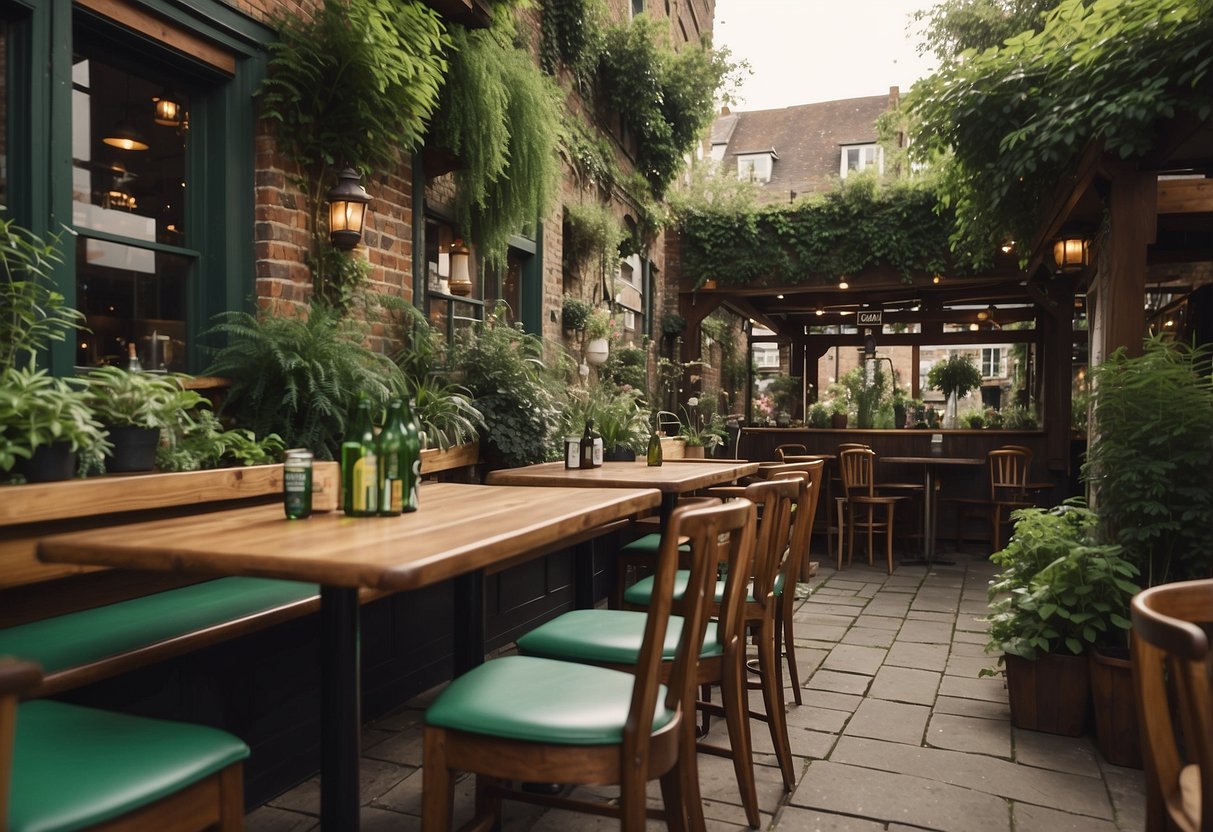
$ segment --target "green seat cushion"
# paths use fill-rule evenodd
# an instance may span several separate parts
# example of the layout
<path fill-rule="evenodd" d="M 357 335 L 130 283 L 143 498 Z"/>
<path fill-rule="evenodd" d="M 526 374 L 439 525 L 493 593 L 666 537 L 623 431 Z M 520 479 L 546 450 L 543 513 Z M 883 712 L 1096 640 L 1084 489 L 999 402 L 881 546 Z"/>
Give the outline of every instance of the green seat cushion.
<path fill-rule="evenodd" d="M 428 725 L 508 739 L 566 745 L 609 745 L 621 742 L 630 704 L 634 677 L 629 673 L 588 665 L 529 656 L 508 656 L 482 664 L 452 682 L 425 713 Z M 661 686 L 652 725 L 654 732 L 670 723 L 675 712 L 664 708 L 665 686 Z"/>
<path fill-rule="evenodd" d="M 618 610 L 585 609 L 570 611 L 532 630 L 517 640 L 518 649 L 528 655 L 583 662 L 626 665 L 634 664 L 638 661 L 647 615 L 643 612 Z M 663 660 L 670 661 L 674 659 L 682 631 L 683 618 L 671 615 L 666 631 L 663 647 Z M 709 623 L 700 657 L 707 658 L 723 655 L 723 649 L 717 638 L 715 621 Z"/>
<path fill-rule="evenodd" d="M 9 832 L 65 832 L 86 828 L 123 815 L 172 794 L 249 756 L 249 748 L 234 736 L 210 727 L 137 717 L 46 700 L 33 700 L 19 705 L 15 734 L 8 825 Z"/>
<path fill-rule="evenodd" d="M 240 577 L 218 579 L 11 627 L 0 630 L 0 655 L 14 655 L 40 664 L 46 674 L 89 663 L 318 595 L 318 587 L 314 584 L 269 579 Z"/>
<path fill-rule="evenodd" d="M 649 576 L 638 581 L 627 588 L 624 593 L 624 601 L 635 606 L 647 606 L 652 593 L 653 577 Z M 689 580 L 689 571 L 680 570 L 676 573 L 673 598 L 681 600 Z M 774 593 L 777 597 L 782 594 L 784 582 L 783 574 L 778 574 L 774 583 Z M 722 601 L 725 584 L 723 580 L 716 583 L 715 599 L 718 603 Z M 754 601 L 751 587 L 747 597 L 750 602 Z"/>
<path fill-rule="evenodd" d="M 620 551 L 626 555 L 646 555 L 656 558 L 659 553 L 662 534 L 652 533 L 641 537 L 623 546 Z M 688 554 L 691 550 L 689 542 L 679 545 L 679 550 Z"/>

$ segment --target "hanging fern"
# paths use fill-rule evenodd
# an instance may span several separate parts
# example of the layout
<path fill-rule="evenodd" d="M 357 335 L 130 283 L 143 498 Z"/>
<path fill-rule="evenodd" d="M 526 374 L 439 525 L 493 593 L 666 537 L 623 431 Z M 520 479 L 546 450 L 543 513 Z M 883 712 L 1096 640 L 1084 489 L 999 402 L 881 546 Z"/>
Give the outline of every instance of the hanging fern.
<path fill-rule="evenodd" d="M 621 244 L 627 235 L 622 225 L 608 204 L 593 201 L 584 203 L 576 203 L 565 206 L 565 233 L 563 241 L 564 264 L 567 270 L 578 273 L 585 272 L 601 279 L 607 275 L 617 273 Z"/>
<path fill-rule="evenodd" d="M 530 229 L 551 204 L 560 172 L 554 145 L 560 128 L 559 90 L 533 64 L 529 50 L 513 47 L 513 23 L 510 15 L 496 15 L 493 29 L 470 32 L 455 26 L 451 36 L 455 47 L 450 59 L 451 67 L 433 130 L 435 142 L 457 154 L 465 165 L 455 174 L 458 187 L 457 215 L 460 223 L 472 239 L 483 261 L 491 267 L 504 265 L 510 235 Z"/>

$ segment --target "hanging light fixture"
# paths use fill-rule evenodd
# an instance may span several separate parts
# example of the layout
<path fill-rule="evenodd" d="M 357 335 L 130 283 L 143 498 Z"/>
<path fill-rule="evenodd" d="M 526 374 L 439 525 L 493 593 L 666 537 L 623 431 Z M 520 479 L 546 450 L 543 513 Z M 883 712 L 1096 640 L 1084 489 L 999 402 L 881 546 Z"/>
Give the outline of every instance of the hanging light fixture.
<path fill-rule="evenodd" d="M 366 208 L 371 199 L 360 183 L 360 175 L 351 168 L 347 168 L 338 175 L 338 182 L 327 194 L 329 205 L 329 227 L 330 239 L 334 247 L 346 251 L 353 249 L 361 240 Z"/>
<path fill-rule="evenodd" d="M 839 281 L 838 288 L 844 290 L 849 288 L 849 284 L 847 280 L 845 275 L 841 275 Z"/>
<path fill-rule="evenodd" d="M 1066 272 L 1080 270 L 1089 264 L 1089 240 L 1079 237 L 1068 237 L 1056 240 L 1053 247 L 1053 256 L 1059 272 Z"/>
<path fill-rule="evenodd" d="M 473 287 L 469 269 L 469 250 L 461 239 L 455 239 L 450 246 L 450 270 L 449 287 L 451 295 L 467 296 L 472 293 Z"/>
<path fill-rule="evenodd" d="M 101 139 L 104 144 L 126 151 L 147 151 L 149 147 L 144 138 L 130 123 L 123 119 Z"/>
<path fill-rule="evenodd" d="M 159 97 L 153 98 L 154 106 L 154 112 L 153 119 L 156 124 L 176 128 L 181 126 L 183 118 L 183 109 L 177 96 L 173 94 L 166 89 Z"/>

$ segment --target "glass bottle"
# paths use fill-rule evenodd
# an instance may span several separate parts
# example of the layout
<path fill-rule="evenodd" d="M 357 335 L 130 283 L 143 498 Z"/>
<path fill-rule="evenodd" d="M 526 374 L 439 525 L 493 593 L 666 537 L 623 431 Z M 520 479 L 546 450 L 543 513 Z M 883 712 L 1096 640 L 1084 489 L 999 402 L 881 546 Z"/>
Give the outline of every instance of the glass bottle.
<path fill-rule="evenodd" d="M 656 419 L 654 419 L 651 432 L 648 443 L 647 454 L 647 465 L 651 467 L 657 467 L 663 465 L 663 452 L 661 442 L 661 438 L 658 432 Z"/>
<path fill-rule="evenodd" d="M 585 429 L 580 444 L 580 468 L 587 469 L 594 467 L 594 442 L 593 419 L 586 421 Z"/>
<path fill-rule="evenodd" d="M 381 469 L 379 495 L 379 515 L 384 516 L 394 516 L 406 512 L 416 511 L 418 507 L 418 484 L 420 476 L 420 435 L 409 399 L 394 400 L 390 403 L 386 424 L 379 438 L 379 456 Z"/>
<path fill-rule="evenodd" d="M 377 507 L 377 459 L 370 407 L 370 402 L 364 398 L 359 401 L 358 408 L 341 448 L 341 461 L 343 510 L 347 515 L 359 517 L 375 515 Z"/>
<path fill-rule="evenodd" d="M 126 369 L 131 372 L 141 372 L 143 368 L 137 352 L 137 344 L 133 341 L 128 341 L 128 357 Z"/>

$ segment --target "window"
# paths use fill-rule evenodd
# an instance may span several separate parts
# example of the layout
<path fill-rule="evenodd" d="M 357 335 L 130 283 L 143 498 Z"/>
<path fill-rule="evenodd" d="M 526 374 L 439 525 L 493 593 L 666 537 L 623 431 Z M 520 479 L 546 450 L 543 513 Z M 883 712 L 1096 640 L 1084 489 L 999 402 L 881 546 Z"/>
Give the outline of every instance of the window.
<path fill-rule="evenodd" d="M 472 292 L 466 296 L 452 295 L 449 281 L 451 274 L 451 246 L 457 241 L 462 242 L 453 224 L 440 218 L 428 217 L 425 222 L 425 255 L 427 282 L 426 312 L 431 325 L 445 334 L 449 340 L 482 319 L 484 314 L 483 286 L 474 250 L 469 253 L 468 271 L 472 282 Z"/>
<path fill-rule="evenodd" d="M 645 0 L 632 0 L 631 5 L 631 12 L 632 18 L 645 12 Z"/>
<path fill-rule="evenodd" d="M 754 344 L 753 351 L 755 367 L 760 370 L 769 369 L 779 369 L 780 365 L 780 352 L 778 346 L 773 344 Z"/>
<path fill-rule="evenodd" d="M 1002 348 L 982 348 L 981 353 L 981 374 L 983 378 L 1002 378 L 1006 375 L 1003 363 L 1004 358 Z"/>
<path fill-rule="evenodd" d="M 772 175 L 773 161 L 779 157 L 772 151 L 765 151 L 760 153 L 744 154 L 739 154 L 737 159 L 738 171 L 738 179 L 765 183 L 770 181 Z"/>
<path fill-rule="evenodd" d="M 851 171 L 861 172 L 871 168 L 876 168 L 878 173 L 883 173 L 883 151 L 878 144 L 863 144 L 861 145 L 845 145 L 841 147 L 840 162 L 840 177 L 845 179 Z"/>

